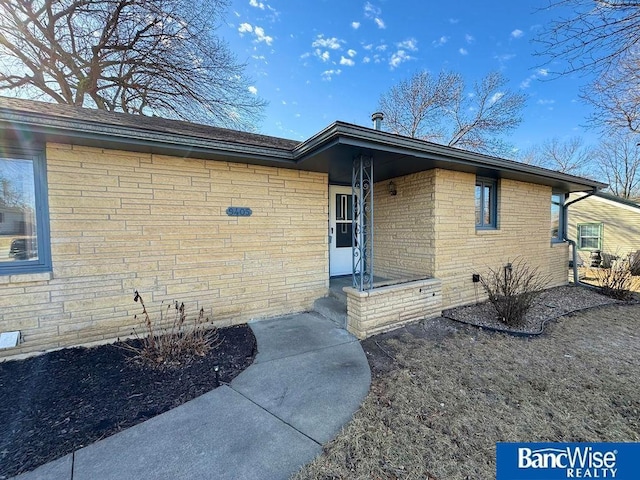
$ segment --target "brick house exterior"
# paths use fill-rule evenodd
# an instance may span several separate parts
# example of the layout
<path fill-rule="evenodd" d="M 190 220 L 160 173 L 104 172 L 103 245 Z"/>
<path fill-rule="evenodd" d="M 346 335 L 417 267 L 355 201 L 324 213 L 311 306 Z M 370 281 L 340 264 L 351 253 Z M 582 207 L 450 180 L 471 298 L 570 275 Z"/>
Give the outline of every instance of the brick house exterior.
<path fill-rule="evenodd" d="M 337 204 L 353 197 L 332 194 L 332 185 L 352 185 L 354 156 L 366 155 L 373 161 L 373 248 L 369 267 L 382 282 L 370 288 L 348 288 L 348 329 L 360 337 L 440 313 L 441 309 L 473 302 L 483 297 L 471 275 L 521 256 L 550 276 L 552 285 L 566 284 L 567 242 L 552 242 L 549 235 L 551 195 L 602 189 L 598 182 L 339 122 L 303 142 L 299 142 L 167 120 L 118 114 L 0 97 L 0 176 L 33 157 L 39 256 L 16 262 L 0 256 L 0 332 L 21 331 L 19 346 L 0 350 L 0 358 L 74 345 L 109 341 L 131 335 L 139 305 L 133 302 L 133 290 L 139 290 L 151 308 L 159 311 L 161 302 L 183 301 L 193 315 L 201 308 L 221 326 L 312 309 L 314 300 L 327 295 L 338 229 L 351 236 L 351 219 L 336 219 Z M 478 227 L 478 196 L 486 192 L 486 219 L 493 221 Z M 491 187 L 479 187 L 478 178 L 489 179 Z M 233 213 L 250 210 L 250 216 Z"/>

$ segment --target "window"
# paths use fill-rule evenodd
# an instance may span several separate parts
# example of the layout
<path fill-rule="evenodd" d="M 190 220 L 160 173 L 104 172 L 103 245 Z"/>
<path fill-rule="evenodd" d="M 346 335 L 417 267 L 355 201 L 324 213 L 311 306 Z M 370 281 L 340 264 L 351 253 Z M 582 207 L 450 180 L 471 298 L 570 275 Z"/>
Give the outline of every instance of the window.
<path fill-rule="evenodd" d="M 0 225 L 0 275 L 6 275 L 49 271 L 51 267 L 49 238 L 45 164 L 44 157 L 38 153 L 22 151 L 13 151 L 0 148 L 0 215 L 4 221 Z"/>
<path fill-rule="evenodd" d="M 593 223 L 591 224 L 577 224 L 578 234 L 577 244 L 579 249 L 598 250 L 602 249 L 603 223 Z"/>
<path fill-rule="evenodd" d="M 353 196 L 349 194 L 336 194 L 336 247 L 341 248 L 351 247 L 353 238 L 352 239 Z"/>
<path fill-rule="evenodd" d="M 475 190 L 475 218 L 476 228 L 481 229 L 495 229 L 497 225 L 496 219 L 497 213 L 497 181 L 489 179 L 477 179 Z"/>
<path fill-rule="evenodd" d="M 551 240 L 554 242 L 562 242 L 564 239 L 564 207 L 563 209 L 564 201 L 564 194 L 552 194 L 551 199 Z"/>

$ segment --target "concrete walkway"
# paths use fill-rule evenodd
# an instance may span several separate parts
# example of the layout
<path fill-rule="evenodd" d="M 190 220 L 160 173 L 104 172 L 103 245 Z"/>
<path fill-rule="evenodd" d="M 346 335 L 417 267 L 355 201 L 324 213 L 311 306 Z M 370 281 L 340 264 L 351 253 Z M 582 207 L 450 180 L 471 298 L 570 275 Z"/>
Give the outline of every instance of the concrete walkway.
<path fill-rule="evenodd" d="M 287 479 L 321 452 L 321 446 L 335 436 L 343 425 L 350 420 L 369 390 L 370 372 L 366 357 L 358 341 L 332 322 L 314 312 L 249 323 L 258 342 L 258 354 L 253 364 L 232 381 L 229 386 L 224 385 L 176 408 L 20 476 L 13 480 L 119 480 L 148 478 L 158 480 L 203 479 Z"/>

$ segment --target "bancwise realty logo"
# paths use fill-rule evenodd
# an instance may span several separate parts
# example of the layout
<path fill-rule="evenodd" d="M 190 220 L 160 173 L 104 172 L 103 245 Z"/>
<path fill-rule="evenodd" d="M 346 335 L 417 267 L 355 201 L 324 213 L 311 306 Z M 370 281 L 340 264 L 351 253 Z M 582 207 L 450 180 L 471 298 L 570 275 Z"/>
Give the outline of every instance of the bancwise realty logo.
<path fill-rule="evenodd" d="M 498 443 L 496 447 L 496 480 L 548 480 L 580 478 L 600 479 L 635 480 L 640 479 L 640 443 Z"/>

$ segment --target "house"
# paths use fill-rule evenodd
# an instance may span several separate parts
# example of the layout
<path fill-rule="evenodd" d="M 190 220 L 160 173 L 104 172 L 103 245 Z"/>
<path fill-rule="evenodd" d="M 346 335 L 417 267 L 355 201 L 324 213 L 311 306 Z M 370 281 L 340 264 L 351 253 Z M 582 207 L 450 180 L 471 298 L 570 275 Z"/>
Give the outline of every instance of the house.
<path fill-rule="evenodd" d="M 473 302 L 484 297 L 475 275 L 521 256 L 550 276 L 550 286 L 566 283 L 568 245 L 564 239 L 564 198 L 570 192 L 592 192 L 605 184 L 499 158 L 482 155 L 337 121 L 307 140 L 300 142 L 152 117 L 143 117 L 16 99 L 0 98 L 0 175 L 11 182 L 10 171 L 19 172 L 20 182 L 10 186 L 21 194 L 36 227 L 37 253 L 27 260 L 0 261 L 0 332 L 22 332 L 19 346 L 0 351 L 5 356 L 107 340 L 130 335 L 140 306 L 133 302 L 133 291 L 140 290 L 149 306 L 180 299 L 193 314 L 201 308 L 221 326 L 312 309 L 315 300 L 327 295 L 333 276 L 352 275 L 352 286 L 347 288 L 347 328 L 360 338 L 421 318 L 440 315 L 442 309 Z M 552 232 L 552 211 L 561 226 Z"/>
<path fill-rule="evenodd" d="M 575 240 L 577 253 L 581 264 L 590 266 L 592 262 L 591 253 L 597 251 L 601 252 L 602 265 L 608 266 L 613 258 L 621 258 L 640 249 L 640 204 L 633 201 L 602 192 L 598 192 L 592 195 L 588 195 L 584 193 L 572 193 L 568 202 L 572 202 L 568 209 L 568 238 Z"/>

